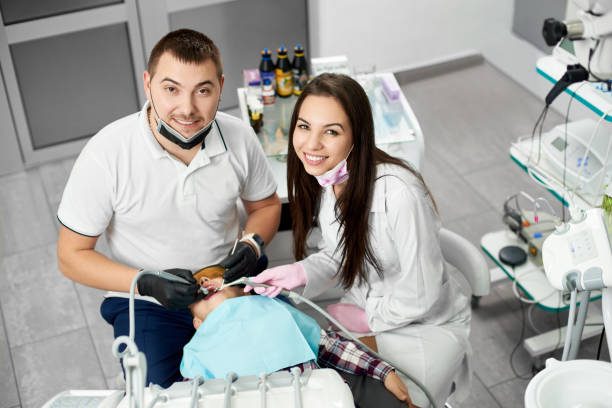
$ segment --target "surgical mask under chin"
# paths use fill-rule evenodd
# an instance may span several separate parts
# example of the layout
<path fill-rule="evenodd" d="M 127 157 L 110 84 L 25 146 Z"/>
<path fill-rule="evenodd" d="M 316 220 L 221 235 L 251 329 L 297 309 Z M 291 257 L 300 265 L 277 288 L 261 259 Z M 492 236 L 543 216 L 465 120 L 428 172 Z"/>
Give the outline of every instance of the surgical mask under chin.
<path fill-rule="evenodd" d="M 323 187 L 327 187 L 333 185 L 341 184 L 347 180 L 349 176 L 347 168 L 347 160 L 352 150 L 352 146 L 346 158 L 342 160 L 333 168 L 324 173 L 320 175 L 316 175 L 315 177 L 320 185 Z"/>
<path fill-rule="evenodd" d="M 205 126 L 195 134 L 189 138 L 186 138 L 162 120 L 156 110 L 151 91 L 151 97 L 150 102 L 154 112 L 157 117 L 157 132 L 159 133 L 171 142 L 186 150 L 190 149 L 201 143 L 208 134 L 212 128 L 212 125 L 215 120 L 219 105 L 218 103 L 212 120 Z"/>
<path fill-rule="evenodd" d="M 190 138 L 186 138 L 158 117 L 156 131 L 173 143 L 177 145 L 183 149 L 188 150 L 201 143 L 211 130 L 214 119 Z"/>

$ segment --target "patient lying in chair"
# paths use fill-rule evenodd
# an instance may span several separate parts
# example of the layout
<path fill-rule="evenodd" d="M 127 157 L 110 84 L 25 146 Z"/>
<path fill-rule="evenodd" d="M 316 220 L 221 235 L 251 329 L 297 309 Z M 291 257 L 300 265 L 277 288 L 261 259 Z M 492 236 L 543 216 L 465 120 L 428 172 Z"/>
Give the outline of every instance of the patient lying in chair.
<path fill-rule="evenodd" d="M 231 286 L 215 292 L 222 282 L 221 277 L 201 278 L 200 284 L 210 292 L 206 297 L 190 306 L 196 331 L 192 339 L 184 348 L 180 370 L 185 379 L 200 376 L 205 379 L 222 378 L 229 372 L 234 372 L 240 376 L 274 372 L 296 366 L 302 368 L 330 368 L 351 374 L 370 377 L 380 381 L 398 400 L 408 402 L 408 391 L 391 366 L 375 357 L 359 346 L 336 333 L 322 330 L 315 320 L 283 301 L 262 296 L 244 294 L 242 286 Z"/>

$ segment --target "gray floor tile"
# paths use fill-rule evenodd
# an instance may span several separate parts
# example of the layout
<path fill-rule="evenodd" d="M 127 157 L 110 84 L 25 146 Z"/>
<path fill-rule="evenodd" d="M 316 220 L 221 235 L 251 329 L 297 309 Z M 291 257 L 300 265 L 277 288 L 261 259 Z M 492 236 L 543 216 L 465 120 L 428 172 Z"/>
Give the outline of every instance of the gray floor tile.
<path fill-rule="evenodd" d="M 531 180 L 527 174 L 509 159 L 508 159 L 493 166 L 465 174 L 464 178 L 474 190 L 478 191 L 480 196 L 484 197 L 488 204 L 501 213 L 503 209 L 504 202 L 508 197 L 521 191 L 527 192 L 532 198 L 543 197 L 548 201 L 558 214 L 561 210 L 561 203 L 545 189 L 537 185 Z M 526 210 L 533 210 L 533 204 L 523 197 L 519 202 L 522 208 Z M 511 207 L 515 207 L 514 202 Z M 543 211 L 550 212 L 547 209 Z"/>
<path fill-rule="evenodd" d="M 38 408 L 46 401 L 58 393 L 70 389 L 106 389 L 106 383 L 100 367 L 95 357 L 95 351 L 86 328 L 78 330 L 37 342 L 18 347 L 12 349 L 20 394 L 22 395 L 22 408 Z"/>
<path fill-rule="evenodd" d="M 428 150 L 436 150 L 448 165 L 460 173 L 464 173 L 492 165 L 507 157 L 510 142 L 523 135 L 530 133 L 543 106 L 543 102 L 490 65 L 486 63 L 415 82 L 402 83 L 402 88 L 422 127 Z M 560 123 L 562 117 L 555 112 L 550 112 L 548 124 Z"/>
<path fill-rule="evenodd" d="M 529 381 L 517 378 L 512 379 L 489 388 L 490 391 L 502 407 L 524 407 L 524 395 Z"/>
<path fill-rule="evenodd" d="M 39 174 L 32 170 L 25 172 L 21 172 L 6 176 L 0 178 L 0 216 L 3 225 L 1 230 L 4 252 L 7 255 L 34 248 L 54 242 L 57 237 L 57 231 L 54 224 Z"/>
<path fill-rule="evenodd" d="M 481 213 L 463 217 L 447 222 L 442 226 L 457 233 L 470 241 L 476 248 L 480 249 L 481 247 L 480 242 L 483 235 L 489 232 L 505 228 L 501 219 L 501 214 L 494 210 L 489 210 Z M 492 259 L 482 251 L 483 256 L 490 268 L 495 267 L 496 266 Z"/>
<path fill-rule="evenodd" d="M 43 247 L 18 253 L 5 258 L 0 269 L 0 278 L 3 283 L 0 287 L 0 302 L 2 306 L 10 346 L 13 347 L 40 340 L 86 326 L 86 323 L 81 310 L 73 283 L 62 275 L 57 267 L 56 252 L 56 245 L 48 245 Z"/>
<path fill-rule="evenodd" d="M 469 396 L 464 400 L 458 403 L 452 395 L 449 400 L 453 408 L 476 408 L 474 407 L 483 408 L 501 408 L 499 404 L 495 400 L 484 385 L 478 376 L 474 374 L 473 378 L 471 391 Z"/>
<path fill-rule="evenodd" d="M 473 365 L 474 371 L 479 375 L 485 386 L 489 387 L 515 377 L 510 365 L 510 354 L 520 340 L 521 319 L 520 311 L 510 310 L 503 299 L 494 292 L 490 295 L 482 298 L 480 308 L 473 310 L 470 340 L 474 352 Z M 515 369 L 520 375 L 531 372 L 532 360 L 521 345 L 514 356 L 513 361 Z"/>
<path fill-rule="evenodd" d="M 113 376 L 120 372 L 121 368 L 118 361 L 112 354 L 111 347 L 114 340 L 113 329 L 102 317 L 100 313 L 100 306 L 104 298 L 105 291 L 89 287 L 75 283 L 78 297 L 81 304 L 90 334 L 96 350 L 98 360 L 102 367 L 105 377 Z"/>
<path fill-rule="evenodd" d="M 87 322 L 87 325 L 91 326 L 104 323 L 107 324 L 100 314 L 100 306 L 104 298 L 106 291 L 85 286 L 78 283 L 73 284 L 76 289 L 77 295 L 83 310 L 84 316 Z"/>
<path fill-rule="evenodd" d="M 436 201 L 443 224 L 463 217 L 488 211 L 492 209 L 489 203 L 459 175 L 447 168 L 442 159 L 434 152 L 426 153 L 426 158 L 424 172 L 424 179 Z"/>
<path fill-rule="evenodd" d="M 38 167 L 36 170 L 39 174 L 41 179 L 50 209 L 54 216 L 57 212 L 58 206 L 61 200 L 64 188 L 69 176 L 75 158 L 69 158 L 49 163 L 46 163 Z"/>
<path fill-rule="evenodd" d="M 106 378 L 113 378 L 122 372 L 120 362 L 112 353 L 112 344 L 114 340 L 113 329 L 110 325 L 105 322 L 89 326 L 89 330 L 91 334 L 96 352 L 98 361 L 102 368 L 103 373 Z M 94 359 L 95 355 L 90 357 Z"/>
<path fill-rule="evenodd" d="M 7 339 L 1 307 L 0 310 L 0 382 L 0 408 L 7 408 L 19 405 L 20 402 L 17 387 L 12 359 Z"/>

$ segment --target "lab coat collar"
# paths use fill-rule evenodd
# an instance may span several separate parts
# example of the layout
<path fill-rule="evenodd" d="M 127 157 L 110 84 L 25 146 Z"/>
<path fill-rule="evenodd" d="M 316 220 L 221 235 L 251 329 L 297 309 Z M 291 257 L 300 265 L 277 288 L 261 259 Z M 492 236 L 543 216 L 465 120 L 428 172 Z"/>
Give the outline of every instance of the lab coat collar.
<path fill-rule="evenodd" d="M 386 188 L 385 177 L 381 177 L 375 181 L 374 186 L 372 201 L 370 212 L 385 212 L 385 194 Z M 327 194 L 333 203 L 336 199 L 333 189 L 333 185 L 331 186 L 324 187 L 324 194 Z"/>

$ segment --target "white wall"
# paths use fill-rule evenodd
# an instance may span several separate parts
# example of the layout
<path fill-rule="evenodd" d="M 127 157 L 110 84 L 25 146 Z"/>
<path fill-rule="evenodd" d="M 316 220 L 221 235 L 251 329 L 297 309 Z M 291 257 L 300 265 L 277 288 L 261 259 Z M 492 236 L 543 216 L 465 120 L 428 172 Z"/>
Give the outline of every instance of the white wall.
<path fill-rule="evenodd" d="M 480 53 L 490 63 L 543 99 L 553 85 L 536 73 L 535 65 L 538 58 L 544 54 L 535 47 L 512 33 L 514 0 L 309 0 L 310 51 L 311 57 L 347 54 L 351 67 L 375 63 L 378 71 L 400 71 L 454 58 L 471 53 Z M 564 114 L 569 98 L 565 93 L 552 106 Z M 572 118 L 582 117 L 587 113 L 577 104 L 572 104 Z"/>

